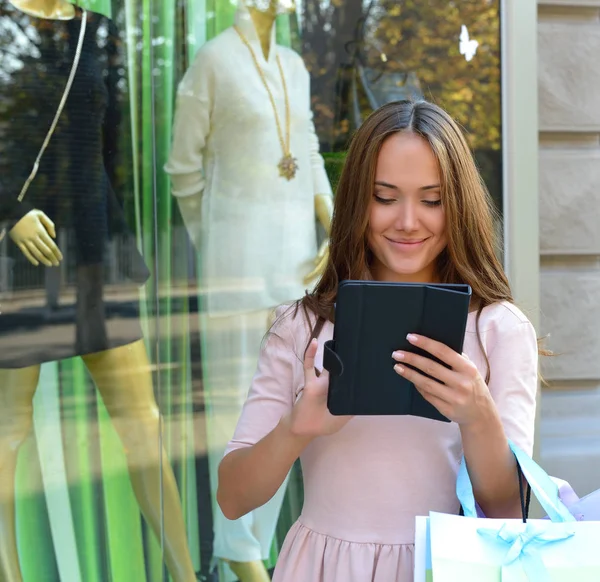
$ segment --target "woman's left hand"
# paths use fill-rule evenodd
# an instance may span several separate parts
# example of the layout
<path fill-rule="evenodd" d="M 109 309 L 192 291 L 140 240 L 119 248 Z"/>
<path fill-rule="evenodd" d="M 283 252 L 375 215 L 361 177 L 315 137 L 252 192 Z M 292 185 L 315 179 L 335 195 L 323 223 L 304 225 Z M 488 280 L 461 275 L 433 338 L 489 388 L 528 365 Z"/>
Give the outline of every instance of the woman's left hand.
<path fill-rule="evenodd" d="M 426 357 L 408 352 L 400 351 L 394 352 L 393 359 L 398 363 L 393 367 L 397 373 L 413 383 L 422 396 L 446 417 L 462 426 L 472 425 L 484 421 L 495 407 L 487 386 L 474 363 L 464 354 L 459 354 L 444 344 L 420 335 L 408 334 L 407 339 L 411 344 L 422 349 L 448 365 L 450 369 Z M 417 370 L 411 369 L 403 364 L 408 364 Z M 422 372 L 433 378 L 425 376 Z"/>

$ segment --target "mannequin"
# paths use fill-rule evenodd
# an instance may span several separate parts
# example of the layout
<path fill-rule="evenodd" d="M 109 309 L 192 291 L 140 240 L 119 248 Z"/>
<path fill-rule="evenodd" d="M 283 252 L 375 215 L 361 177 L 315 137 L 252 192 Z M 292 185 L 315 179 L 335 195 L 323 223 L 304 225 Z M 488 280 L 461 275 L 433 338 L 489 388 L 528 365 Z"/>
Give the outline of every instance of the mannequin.
<path fill-rule="evenodd" d="M 275 0 L 261 2 L 239 2 L 234 24 L 201 47 L 179 86 L 171 154 L 166 167 L 185 225 L 200 256 L 202 298 L 201 331 L 203 338 L 203 381 L 207 404 L 207 429 L 215 533 L 214 556 L 226 562 L 241 582 L 262 582 L 269 579 L 262 560 L 267 559 L 284 494 L 286 482 L 267 504 L 233 523 L 223 516 L 215 500 L 219 464 L 234 428 L 254 372 L 261 344 L 276 306 L 303 296 L 307 284 L 320 274 L 325 259 L 325 245 L 317 249 L 315 214 L 328 235 L 332 209 L 332 194 L 314 128 L 310 106 L 310 77 L 300 56 L 288 48 L 275 45 L 275 19 L 283 4 Z M 280 167 L 286 158 L 291 166 Z"/>
<path fill-rule="evenodd" d="M 271 41 L 271 34 L 274 28 L 275 19 L 279 11 L 285 10 L 282 0 L 269 0 L 268 6 L 264 8 L 258 3 L 254 3 L 248 0 L 246 4 L 256 31 L 265 59 L 269 56 Z M 333 210 L 333 202 L 331 193 L 316 193 L 314 197 L 315 213 L 328 237 L 330 233 L 331 221 Z M 323 273 L 327 261 L 328 245 L 328 239 L 322 242 L 314 262 L 315 268 L 303 278 L 305 284 L 311 283 Z"/>
<path fill-rule="evenodd" d="M 39 181 L 20 205 L 13 198 L 20 176 L 12 177 L 19 170 L 0 168 L 0 220 L 8 220 L 8 235 L 15 253 L 21 252 L 25 261 L 40 269 L 56 267 L 63 261 L 63 254 L 56 241 L 59 228 L 74 234 L 77 242 L 77 317 L 73 325 L 77 338 L 75 343 L 64 341 L 65 357 L 81 356 L 100 394 L 125 449 L 131 483 L 142 513 L 157 537 L 161 537 L 161 513 L 164 517 L 165 561 L 174 582 L 190 582 L 196 579 L 189 552 L 177 485 L 165 452 L 159 450 L 159 412 L 154 396 L 151 368 L 137 319 L 125 328 L 122 323 L 116 334 L 102 298 L 104 264 L 104 229 L 126 236 L 120 209 L 110 185 L 113 148 L 109 137 L 114 133 L 115 87 L 108 80 L 105 88 L 100 63 L 108 63 L 109 70 L 123 70 L 110 59 L 116 59 L 118 41 L 111 21 L 102 15 L 88 12 L 85 50 L 93 52 L 82 57 L 65 110 L 35 181 Z M 17 302 L 4 301 L 0 321 L 0 578 L 4 582 L 22 582 L 15 535 L 15 474 L 18 450 L 32 428 L 33 398 L 39 381 L 41 364 L 48 360 L 53 349 L 34 346 L 33 338 L 44 334 L 34 329 L 29 333 L 26 315 Z M 30 26 L 35 31 L 51 31 L 46 38 L 39 32 L 40 54 L 55 40 L 52 25 L 66 38 L 77 38 L 81 23 L 81 10 L 63 0 L 0 0 L 0 21 L 9 24 L 15 18 L 21 27 Z M 19 77 L 18 72 L 0 89 L 9 93 L 15 87 L 38 108 L 38 115 L 45 119 L 55 113 L 54 90 L 44 96 L 50 103 L 46 106 L 29 85 L 19 86 L 20 78 L 31 82 L 31 77 Z M 23 332 L 29 339 L 11 361 L 10 343 Z M 57 92 L 62 94 L 65 79 L 58 76 Z M 60 343 L 59 326 L 48 331 Z M 48 76 L 39 78 L 49 88 L 54 81 Z M 51 173 L 59 162 L 68 171 Z M 67 64 L 72 57 L 59 46 Z M 19 132 L 21 121 L 13 119 L 15 132 Z M 98 42 L 111 37 L 115 45 Z M 85 165 L 82 180 L 78 164 Z M 82 127 L 81 117 L 91 122 Z M 77 188 L 82 188 L 83 196 L 78 198 Z M 79 142 L 82 131 L 87 141 Z M 14 324 L 15 332 L 5 331 Z M 45 126 L 38 133 L 44 137 Z M 95 229 L 102 231 L 95 239 Z"/>

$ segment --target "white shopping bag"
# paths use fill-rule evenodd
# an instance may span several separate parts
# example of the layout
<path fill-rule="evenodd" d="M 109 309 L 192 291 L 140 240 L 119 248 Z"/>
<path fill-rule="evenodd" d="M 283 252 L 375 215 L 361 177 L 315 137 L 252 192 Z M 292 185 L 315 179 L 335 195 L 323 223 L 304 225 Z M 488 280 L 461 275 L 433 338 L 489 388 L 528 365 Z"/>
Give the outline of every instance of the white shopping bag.
<path fill-rule="evenodd" d="M 432 568 L 430 548 L 429 517 L 418 516 L 416 519 L 415 530 L 414 572 L 414 582 L 432 582 Z"/>
<path fill-rule="evenodd" d="M 567 522 L 555 523 L 545 520 L 529 520 L 526 524 L 519 520 L 483 519 L 436 513 L 431 513 L 430 518 L 432 581 L 438 582 L 600 582 L 600 522 Z"/>
<path fill-rule="evenodd" d="M 463 460 L 457 482 L 457 494 L 466 516 L 451 515 L 431 512 L 428 518 L 417 518 L 415 548 L 415 582 L 600 582 L 600 521 L 577 521 L 560 499 L 557 485 L 535 462 L 514 445 L 510 444 L 523 473 L 540 503 L 547 513 L 549 519 L 528 521 L 478 518 L 471 483 Z"/>

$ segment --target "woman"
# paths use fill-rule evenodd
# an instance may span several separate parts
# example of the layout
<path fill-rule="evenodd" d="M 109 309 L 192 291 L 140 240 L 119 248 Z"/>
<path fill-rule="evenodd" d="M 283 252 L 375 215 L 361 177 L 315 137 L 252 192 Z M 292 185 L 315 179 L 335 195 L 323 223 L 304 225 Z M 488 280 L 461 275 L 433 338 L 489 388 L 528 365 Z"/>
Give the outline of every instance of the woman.
<path fill-rule="evenodd" d="M 535 332 L 530 322 L 513 303 L 509 284 L 495 253 L 492 205 L 463 135 L 453 120 L 437 106 L 423 101 L 389 103 L 372 114 L 354 135 L 335 200 L 328 268 L 314 291 L 293 307 L 279 308 L 279 317 L 261 352 L 256 373 L 235 434 L 220 465 L 218 499 L 225 515 L 232 520 L 263 504 L 273 495 L 296 459 L 301 458 L 304 476 L 305 497 L 302 515 L 290 531 L 282 549 L 274 578 L 277 582 L 384 582 L 413 580 L 414 517 L 434 511 L 458 513 L 455 484 L 460 459 L 464 453 L 478 504 L 489 517 L 517 517 L 520 513 L 517 468 L 506 437 L 531 454 L 533 441 L 538 350 Z M 451 370 L 418 356 L 395 352 L 396 372 L 410 380 L 428 401 L 454 422 L 444 423 L 413 417 L 332 417 L 325 406 L 329 375 L 315 371 L 322 367 L 322 346 L 333 335 L 333 309 L 339 280 L 371 278 L 384 281 L 466 283 L 472 287 L 473 297 L 462 356 L 426 337 L 408 337 L 412 342 L 448 364 Z M 441 382 L 428 379 L 417 370 L 425 370 Z"/>

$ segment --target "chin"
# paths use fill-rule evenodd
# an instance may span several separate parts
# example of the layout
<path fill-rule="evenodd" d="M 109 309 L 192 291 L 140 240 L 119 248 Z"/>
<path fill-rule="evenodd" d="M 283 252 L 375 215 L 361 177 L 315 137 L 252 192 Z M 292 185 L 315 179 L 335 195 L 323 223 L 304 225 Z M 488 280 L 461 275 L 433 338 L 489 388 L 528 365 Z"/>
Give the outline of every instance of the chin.
<path fill-rule="evenodd" d="M 431 269 L 431 264 L 420 262 L 418 264 L 403 262 L 401 263 L 390 263 L 387 267 L 388 271 L 399 281 L 412 282 L 427 282 L 431 277 L 430 273 Z"/>

